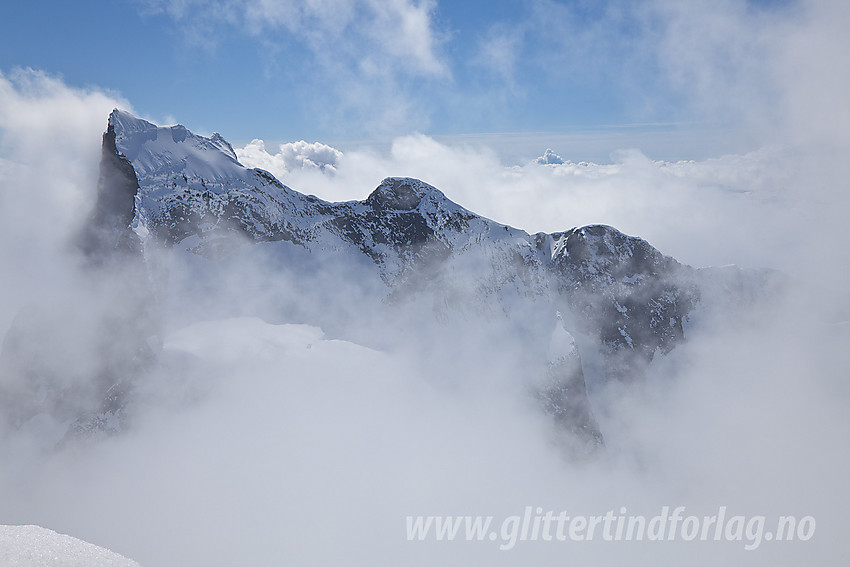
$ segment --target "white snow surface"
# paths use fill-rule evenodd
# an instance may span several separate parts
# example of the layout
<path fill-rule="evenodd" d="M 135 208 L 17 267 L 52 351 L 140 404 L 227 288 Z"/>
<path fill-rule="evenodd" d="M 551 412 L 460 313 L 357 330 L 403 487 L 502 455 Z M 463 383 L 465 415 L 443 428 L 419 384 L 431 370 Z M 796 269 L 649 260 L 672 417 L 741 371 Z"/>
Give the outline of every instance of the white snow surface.
<path fill-rule="evenodd" d="M 238 179 L 248 180 L 251 171 L 240 165 L 219 135 L 213 140 L 194 134 L 181 125 L 160 127 L 123 111 L 115 110 L 110 117 L 110 124 L 114 126 L 116 133 L 116 147 L 131 162 L 139 178 L 173 173 L 179 171 L 189 177 L 196 177 L 211 181 L 220 181 Z"/>
<path fill-rule="evenodd" d="M 231 199 L 248 199 L 254 204 L 253 208 L 270 221 L 299 225 L 299 219 L 311 219 L 308 200 L 305 196 L 282 185 L 270 174 L 262 170 L 246 168 L 237 161 L 230 145 L 219 135 L 208 138 L 194 134 L 181 125 L 161 127 L 116 109 L 110 114 L 109 122 L 115 129 L 117 151 L 129 160 L 135 171 L 140 187 L 134 224 L 150 229 L 150 225 L 160 223 L 166 209 L 178 202 L 199 213 L 210 212 L 218 218 Z M 267 228 L 257 222 L 253 229 L 256 234 L 264 234 Z M 307 224 L 298 228 L 309 231 L 312 227 Z"/>
<path fill-rule="evenodd" d="M 0 564 L 4 567 L 140 567 L 138 563 L 109 550 L 67 535 L 57 533 L 51 530 L 36 525 L 0 525 Z"/>
<path fill-rule="evenodd" d="M 556 324 L 551 337 L 549 347 L 549 362 L 553 363 L 570 358 L 578 356 L 578 349 L 574 338 L 567 330 L 562 316 L 559 311 L 556 315 Z"/>

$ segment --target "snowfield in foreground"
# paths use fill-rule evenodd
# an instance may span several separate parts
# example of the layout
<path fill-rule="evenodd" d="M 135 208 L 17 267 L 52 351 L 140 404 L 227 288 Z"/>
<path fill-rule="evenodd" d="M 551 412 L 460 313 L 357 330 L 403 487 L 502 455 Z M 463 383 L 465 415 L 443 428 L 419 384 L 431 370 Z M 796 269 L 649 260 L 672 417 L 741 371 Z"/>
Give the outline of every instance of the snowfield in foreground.
<path fill-rule="evenodd" d="M 67 535 L 57 533 L 39 526 L 12 526 L 0 525 L 0 564 L 6 567 L 139 567 L 138 563 L 109 550 L 83 541 Z"/>

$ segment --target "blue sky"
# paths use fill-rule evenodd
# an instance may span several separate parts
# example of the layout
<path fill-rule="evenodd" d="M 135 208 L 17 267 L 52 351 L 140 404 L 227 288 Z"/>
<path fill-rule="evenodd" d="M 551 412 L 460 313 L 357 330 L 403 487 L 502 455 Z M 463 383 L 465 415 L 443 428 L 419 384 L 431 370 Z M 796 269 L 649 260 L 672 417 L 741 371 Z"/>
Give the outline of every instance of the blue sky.
<path fill-rule="evenodd" d="M 237 145 L 258 137 L 268 141 L 319 140 L 334 144 L 373 143 L 417 131 L 442 139 L 481 140 L 510 155 L 511 149 L 562 144 L 562 148 L 586 147 L 586 155 L 567 156 L 582 159 L 604 156 L 621 146 L 640 146 L 652 157 L 678 159 L 751 149 L 758 141 L 749 122 L 771 119 L 752 110 L 773 96 L 772 68 L 763 64 L 775 47 L 771 40 L 804 11 L 796 1 L 719 0 L 715 2 L 540 0 L 442 2 L 422 0 L 91 0 L 76 2 L 6 2 L 0 10 L 0 71 L 7 74 L 17 67 L 39 69 L 72 85 L 110 90 L 130 100 L 136 112 L 162 123 L 178 121 L 199 132 L 219 131 Z"/>

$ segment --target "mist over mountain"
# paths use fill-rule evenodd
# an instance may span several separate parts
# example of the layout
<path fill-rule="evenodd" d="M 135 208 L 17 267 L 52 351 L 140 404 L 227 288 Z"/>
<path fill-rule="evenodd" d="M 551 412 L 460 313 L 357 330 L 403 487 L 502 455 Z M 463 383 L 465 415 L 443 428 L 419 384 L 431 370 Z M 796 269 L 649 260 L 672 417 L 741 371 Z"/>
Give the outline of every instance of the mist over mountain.
<path fill-rule="evenodd" d="M 362 201 L 331 203 L 286 187 L 267 171 L 243 167 L 230 144 L 219 135 L 200 137 L 182 126 L 160 127 L 115 109 L 104 135 L 95 210 L 77 239 L 81 261 L 99 296 L 72 303 L 95 307 L 78 314 L 56 316 L 39 308 L 21 314 L 4 342 L 3 375 L 5 418 L 15 428 L 43 413 L 61 422 L 71 420 L 70 435 L 118 430 L 146 377 L 159 363 L 156 347 L 166 326 L 212 317 L 257 316 L 274 323 L 305 323 L 321 327 L 334 336 L 383 349 L 413 349 L 421 359 L 460 359 L 469 373 L 486 373 L 501 344 L 510 344 L 507 366 L 515 369 L 515 380 L 584 452 L 604 443 L 594 416 L 581 359 L 599 360 L 592 386 L 639 380 L 658 353 L 665 355 L 685 340 L 685 325 L 707 291 L 716 307 L 725 303 L 750 304 L 764 298 L 779 281 L 779 276 L 730 268 L 696 270 L 662 254 L 645 241 L 604 225 L 578 227 L 552 234 L 531 234 L 477 215 L 450 200 L 436 188 L 413 178 L 387 178 Z M 91 320 L 92 337 L 64 337 L 67 316 Z M 73 360 L 46 355 L 45 349 L 71 353 Z M 239 265 L 250 256 L 262 270 Z"/>
<path fill-rule="evenodd" d="M 135 0 L 128 2 L 4 2 L 0 12 L 0 566 L 142 565 L 148 567 L 398 566 L 402 567 L 737 566 L 845 566 L 850 552 L 850 247 L 846 245 L 850 209 L 850 2 L 810 0 L 444 2 L 440 0 Z M 429 535 L 410 535 L 430 521 Z"/>
<path fill-rule="evenodd" d="M 346 550 L 326 549 L 322 542 L 335 533 L 350 547 L 358 541 L 391 541 L 392 555 L 408 564 L 411 550 L 394 541 L 392 522 L 411 511 L 490 506 L 499 514 L 547 498 L 567 498 L 572 506 L 595 506 L 617 497 L 640 508 L 674 496 L 698 505 L 733 494 L 748 506 L 764 506 L 775 493 L 773 483 L 743 496 L 725 468 L 751 459 L 750 438 L 764 443 L 771 460 L 742 473 L 750 487 L 775 466 L 816 449 L 799 442 L 835 423 L 831 406 L 806 425 L 779 417 L 795 408 L 809 416 L 821 401 L 819 390 L 788 377 L 825 373 L 795 357 L 803 352 L 823 352 L 825 368 L 835 368 L 831 347 L 843 331 L 795 294 L 797 282 L 773 269 L 694 268 L 611 226 L 595 224 L 533 234 L 469 211 L 423 179 L 388 177 L 362 189 L 362 200 L 332 202 L 291 189 L 266 170 L 246 167 L 222 135 L 199 136 L 181 125 L 162 127 L 117 109 L 107 119 L 91 210 L 62 250 L 68 265 L 56 265 L 52 290 L 18 312 L 4 337 L 0 362 L 0 445 L 6 465 L 0 471 L 4 488 L 24 478 L 30 498 L 10 498 L 10 521 L 86 526 L 79 536 L 138 559 L 190 565 L 217 555 L 224 564 L 257 554 L 259 564 L 272 564 L 274 546 L 283 545 L 290 557 L 342 561 Z M 122 525 L 110 527 L 107 515 L 76 515 L 90 501 L 113 507 Z M 332 517 L 315 507 L 320 503 L 352 502 Z M 804 494 L 790 490 L 788 504 L 809 514 Z M 168 552 L 153 551 L 143 533 L 169 543 Z M 699 477 L 722 478 L 697 497 Z M 772 435 L 741 422 L 764 417 Z M 570 167 L 548 150 L 546 167 Z M 182 530 L 164 530 L 163 515 L 176 518 Z M 775 430 L 795 448 L 769 442 Z M 718 439 L 729 453 L 715 465 Z M 773 482 L 786 487 L 793 475 L 791 469 Z M 772 354 L 781 343 L 792 364 Z M 670 557 L 690 554 L 671 545 Z M 831 336 L 815 351 L 811 342 Z M 294 534 L 280 545 L 279 533 Z M 227 520 L 211 510 L 227 509 Z M 355 521 L 361 512 L 373 523 Z"/>

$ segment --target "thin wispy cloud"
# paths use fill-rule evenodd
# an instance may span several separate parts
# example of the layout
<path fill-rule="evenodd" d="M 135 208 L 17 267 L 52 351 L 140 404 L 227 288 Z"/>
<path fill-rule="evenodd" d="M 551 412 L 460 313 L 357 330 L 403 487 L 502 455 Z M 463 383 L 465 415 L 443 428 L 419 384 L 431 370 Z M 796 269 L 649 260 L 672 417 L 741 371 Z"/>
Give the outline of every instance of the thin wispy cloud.
<path fill-rule="evenodd" d="M 431 0 L 338 0 L 304 1 L 233 0 L 228 2 L 160 0 L 148 0 L 143 4 L 146 14 L 166 14 L 191 44 L 199 44 L 208 49 L 217 49 L 219 30 L 242 35 L 256 46 L 256 58 L 265 62 L 266 79 L 283 74 L 297 82 L 296 90 L 327 92 L 318 96 L 314 113 L 321 121 L 334 121 L 350 125 L 357 121 L 365 130 L 379 133 L 412 124 L 422 127 L 429 125 L 428 111 L 421 107 L 413 85 L 433 84 L 444 85 L 451 81 L 451 67 L 444 52 L 444 38 L 434 19 L 437 4 Z M 290 73 L 294 67 L 302 70 L 297 76 Z"/>

